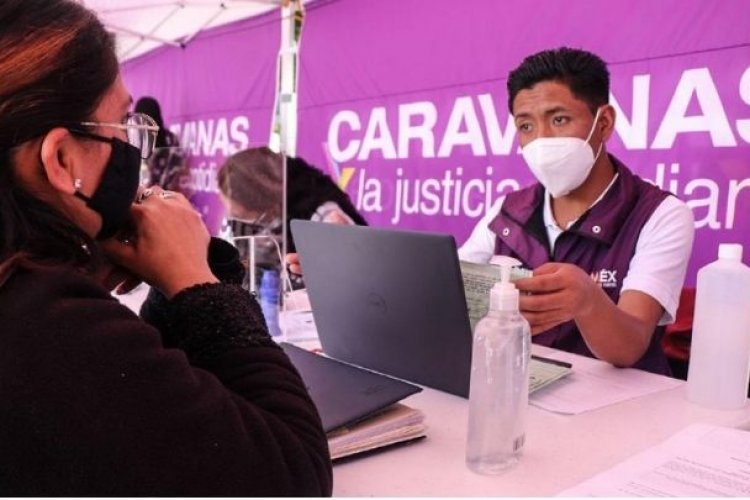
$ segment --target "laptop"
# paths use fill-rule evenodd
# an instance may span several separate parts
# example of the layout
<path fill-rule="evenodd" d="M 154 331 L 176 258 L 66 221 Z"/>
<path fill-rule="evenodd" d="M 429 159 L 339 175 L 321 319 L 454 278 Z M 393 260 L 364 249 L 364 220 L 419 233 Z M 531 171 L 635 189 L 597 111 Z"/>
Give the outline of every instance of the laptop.
<path fill-rule="evenodd" d="M 327 355 L 340 360 L 464 397 L 468 397 L 470 376 L 472 336 L 455 242 L 451 235 L 292 220 L 291 228 L 304 272 L 304 277 L 321 345 Z"/>
<path fill-rule="evenodd" d="M 422 390 L 421 388 L 403 381 L 341 362 L 287 343 L 280 343 L 281 346 L 299 372 L 320 415 L 324 429 L 327 433 L 343 426 L 349 426 L 383 410 L 403 399 Z"/>

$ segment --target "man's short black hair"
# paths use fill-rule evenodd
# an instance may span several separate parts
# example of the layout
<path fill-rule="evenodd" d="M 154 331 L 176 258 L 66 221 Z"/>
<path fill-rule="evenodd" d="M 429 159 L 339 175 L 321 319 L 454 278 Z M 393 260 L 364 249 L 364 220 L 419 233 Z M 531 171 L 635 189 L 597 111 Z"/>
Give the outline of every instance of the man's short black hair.
<path fill-rule="evenodd" d="M 605 62 L 599 56 L 583 50 L 563 47 L 552 50 L 546 50 L 526 57 L 520 65 L 509 73 L 507 84 L 509 110 L 513 115 L 513 103 L 519 91 L 532 88 L 535 84 L 545 81 L 558 81 L 568 86 L 575 97 L 587 103 L 592 113 L 595 114 L 597 108 L 609 102 L 609 73 Z"/>

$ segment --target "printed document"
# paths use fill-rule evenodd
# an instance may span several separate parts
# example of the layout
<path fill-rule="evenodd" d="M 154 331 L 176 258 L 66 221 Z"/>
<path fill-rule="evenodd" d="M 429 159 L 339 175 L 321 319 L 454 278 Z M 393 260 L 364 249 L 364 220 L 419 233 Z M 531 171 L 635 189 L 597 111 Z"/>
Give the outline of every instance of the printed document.
<path fill-rule="evenodd" d="M 490 290 L 494 284 L 501 280 L 501 269 L 499 266 L 490 264 L 480 264 L 464 261 L 460 261 L 460 266 L 471 327 L 471 331 L 473 332 L 478 321 L 487 314 L 489 307 L 489 298 Z M 528 276 L 530 271 L 519 268 L 513 268 L 511 271 L 511 281 Z"/>
<path fill-rule="evenodd" d="M 529 395 L 572 373 L 572 366 L 570 363 L 558 361 L 550 358 L 545 358 L 540 356 L 532 355 L 530 360 L 529 371 Z"/>
<path fill-rule="evenodd" d="M 489 307 L 489 294 L 493 285 L 501 280 L 501 269 L 498 265 L 473 263 L 461 260 L 460 265 L 472 333 L 478 321 L 487 314 Z M 530 375 L 529 393 L 532 393 L 571 373 L 571 364 L 537 356 L 532 356 L 529 369 Z M 529 271 L 514 267 L 511 272 L 511 281 L 528 275 Z"/>
<path fill-rule="evenodd" d="M 559 496 L 585 497 L 590 496 L 621 497 L 709 497 L 713 496 L 732 497 L 750 497 L 750 432 L 742 430 L 703 424 L 694 424 L 684 429 L 665 441 L 620 463 L 614 467 L 562 492 Z"/>

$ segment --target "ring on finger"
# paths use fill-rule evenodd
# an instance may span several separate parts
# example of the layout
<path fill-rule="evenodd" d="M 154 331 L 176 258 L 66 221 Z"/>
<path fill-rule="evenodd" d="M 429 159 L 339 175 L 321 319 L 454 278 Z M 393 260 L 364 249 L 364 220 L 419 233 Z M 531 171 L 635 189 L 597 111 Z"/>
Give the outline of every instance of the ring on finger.
<path fill-rule="evenodd" d="M 153 189 L 149 188 L 145 188 L 139 195 L 136 201 L 137 203 L 141 203 L 154 193 Z"/>
<path fill-rule="evenodd" d="M 177 195 L 176 194 L 175 192 L 165 190 L 165 191 L 160 192 L 159 195 L 162 199 L 166 199 L 173 198 Z"/>

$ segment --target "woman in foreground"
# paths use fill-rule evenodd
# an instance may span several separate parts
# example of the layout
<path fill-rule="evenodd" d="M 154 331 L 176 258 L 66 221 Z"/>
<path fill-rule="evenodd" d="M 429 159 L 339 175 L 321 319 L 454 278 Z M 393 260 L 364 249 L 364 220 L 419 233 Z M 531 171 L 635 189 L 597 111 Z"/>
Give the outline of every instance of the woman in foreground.
<path fill-rule="evenodd" d="M 128 114 L 132 101 L 121 80 L 111 38 L 93 14 L 72 0 L 7 0 L 0 3 L 0 326 L 0 492 L 12 496 L 275 496 L 330 495 L 331 465 L 319 417 L 296 370 L 268 335 L 257 302 L 238 286 L 243 272 L 233 248 L 211 239 L 199 216 L 183 196 L 156 188 L 137 193 L 140 161 L 151 153 L 156 128 L 148 116 Z M 112 288 L 126 289 L 141 280 L 150 284 L 153 292 L 144 307 L 143 320 L 110 296 Z"/>

